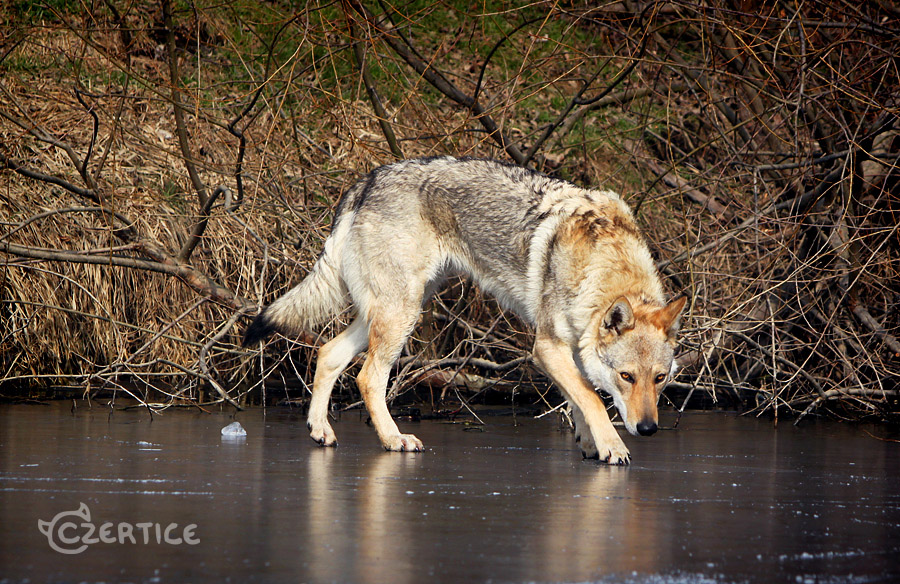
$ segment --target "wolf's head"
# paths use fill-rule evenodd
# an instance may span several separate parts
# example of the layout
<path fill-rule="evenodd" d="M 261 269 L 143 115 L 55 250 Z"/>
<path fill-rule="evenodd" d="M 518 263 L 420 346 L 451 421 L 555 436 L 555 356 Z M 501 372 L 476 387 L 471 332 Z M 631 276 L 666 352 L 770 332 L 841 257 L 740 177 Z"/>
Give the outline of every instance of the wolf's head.
<path fill-rule="evenodd" d="M 601 310 L 596 313 L 580 347 L 580 357 L 587 377 L 595 386 L 611 395 L 628 431 L 632 434 L 648 436 L 656 432 L 658 425 L 657 401 L 661 392 L 675 371 L 674 349 L 683 311 L 687 298 L 681 297 L 662 307 L 640 304 L 633 306 L 627 298 L 621 296 L 605 312 Z"/>

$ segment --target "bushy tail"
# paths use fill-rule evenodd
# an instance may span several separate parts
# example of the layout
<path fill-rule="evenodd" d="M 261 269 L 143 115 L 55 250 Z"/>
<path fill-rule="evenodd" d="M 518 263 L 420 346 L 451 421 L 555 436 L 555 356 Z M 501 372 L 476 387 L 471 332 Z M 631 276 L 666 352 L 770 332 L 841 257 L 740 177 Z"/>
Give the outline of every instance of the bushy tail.
<path fill-rule="evenodd" d="M 337 228 L 326 241 L 324 251 L 304 280 L 265 308 L 254 320 L 245 333 L 242 345 L 247 346 L 262 340 L 275 331 L 287 334 L 297 334 L 304 331 L 309 331 L 343 309 L 348 303 L 348 292 L 340 273 L 341 245 L 348 226 L 343 229 Z"/>

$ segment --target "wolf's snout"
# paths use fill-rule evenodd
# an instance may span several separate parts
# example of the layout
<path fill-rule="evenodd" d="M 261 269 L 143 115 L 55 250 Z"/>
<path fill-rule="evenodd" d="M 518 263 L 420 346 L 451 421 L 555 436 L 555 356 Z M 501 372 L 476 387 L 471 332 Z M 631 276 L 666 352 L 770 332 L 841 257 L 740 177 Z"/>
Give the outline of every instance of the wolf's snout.
<path fill-rule="evenodd" d="M 636 428 L 638 432 L 641 436 L 649 436 L 653 434 L 658 430 L 658 426 L 655 422 L 649 421 L 651 422 L 641 422 L 637 424 Z"/>

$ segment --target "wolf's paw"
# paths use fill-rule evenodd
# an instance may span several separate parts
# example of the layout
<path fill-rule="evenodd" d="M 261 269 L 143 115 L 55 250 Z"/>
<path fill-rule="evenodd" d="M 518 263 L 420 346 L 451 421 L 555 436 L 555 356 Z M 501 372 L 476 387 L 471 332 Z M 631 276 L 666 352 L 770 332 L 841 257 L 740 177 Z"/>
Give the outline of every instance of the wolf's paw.
<path fill-rule="evenodd" d="M 409 452 L 421 452 L 425 450 L 422 442 L 412 434 L 396 434 L 398 435 L 389 436 L 383 441 L 383 445 L 386 451 Z"/>
<path fill-rule="evenodd" d="M 596 454 L 593 458 L 596 458 L 611 465 L 628 465 L 631 461 L 630 452 L 619 438 L 618 443 L 610 442 L 603 445 L 597 449 Z"/>
<path fill-rule="evenodd" d="M 337 446 L 336 436 L 330 425 L 326 423 L 322 424 L 307 423 L 310 430 L 310 437 L 321 446 L 330 447 Z"/>
<path fill-rule="evenodd" d="M 583 434 L 581 433 L 576 433 L 575 439 L 576 443 L 580 445 L 583 457 L 586 459 L 599 459 L 599 453 L 594 441 L 593 437 L 589 431 Z"/>

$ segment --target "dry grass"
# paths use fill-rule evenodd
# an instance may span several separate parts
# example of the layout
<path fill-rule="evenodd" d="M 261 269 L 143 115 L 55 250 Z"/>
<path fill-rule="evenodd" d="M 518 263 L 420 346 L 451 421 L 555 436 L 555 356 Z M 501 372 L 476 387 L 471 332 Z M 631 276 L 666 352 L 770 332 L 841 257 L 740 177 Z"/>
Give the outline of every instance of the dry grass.
<path fill-rule="evenodd" d="M 113 2 L 90 14 L 62 2 L 55 13 L 21 15 L 5 8 L 6 31 L 0 42 L 0 154 L 9 168 L 0 172 L 0 243 L 5 251 L 1 291 L 3 384 L 49 384 L 122 389 L 154 404 L 244 402 L 264 379 L 270 388 L 309 378 L 314 338 L 273 341 L 264 356 L 237 348 L 243 319 L 304 275 L 321 247 L 336 199 L 360 174 L 396 158 L 448 153 L 512 159 L 585 185 L 617 189 L 635 206 L 673 292 L 686 291 L 692 299 L 681 359 L 687 367 L 669 394 L 682 406 L 692 394 L 734 399 L 761 412 L 802 416 L 823 407 L 840 416 L 889 416 L 897 412 L 898 250 L 898 36 L 900 13 L 878 3 L 851 9 L 841 3 L 764 7 L 613 3 L 588 10 L 498 4 L 473 13 L 465 6 L 414 4 L 395 7 L 388 21 L 375 4 L 320 5 L 296 13 L 281 4 L 196 4 L 171 15 L 134 8 L 120 14 Z M 437 407 L 494 391 L 528 393 L 530 400 L 552 407 L 558 398 L 525 388 L 543 386 L 527 360 L 529 338 L 477 292 L 457 283 L 437 299 L 401 363 L 392 392 L 416 388 Z M 26 175 L 23 168 L 61 179 L 62 185 Z M 231 191 L 215 199 L 207 216 L 202 205 L 219 188 Z M 180 80 L 173 96 L 172 64 Z"/>

